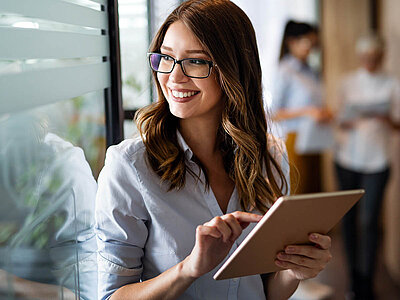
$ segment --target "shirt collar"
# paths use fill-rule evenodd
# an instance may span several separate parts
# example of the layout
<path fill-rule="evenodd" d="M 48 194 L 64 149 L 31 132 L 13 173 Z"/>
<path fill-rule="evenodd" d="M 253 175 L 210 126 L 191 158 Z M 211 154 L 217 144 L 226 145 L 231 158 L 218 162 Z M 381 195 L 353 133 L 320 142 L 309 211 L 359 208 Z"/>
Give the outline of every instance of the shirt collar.
<path fill-rule="evenodd" d="M 187 144 L 178 129 L 177 129 L 176 133 L 177 135 L 177 139 L 178 143 L 184 152 L 186 157 L 188 160 L 192 160 L 193 156 L 194 156 L 193 152 Z M 238 147 L 236 144 L 234 148 L 234 151 L 235 155 L 238 149 Z"/>
<path fill-rule="evenodd" d="M 193 156 L 193 152 L 192 151 L 185 141 L 183 137 L 177 128 L 177 140 L 180 146 L 184 152 L 186 157 L 188 160 L 192 160 Z"/>

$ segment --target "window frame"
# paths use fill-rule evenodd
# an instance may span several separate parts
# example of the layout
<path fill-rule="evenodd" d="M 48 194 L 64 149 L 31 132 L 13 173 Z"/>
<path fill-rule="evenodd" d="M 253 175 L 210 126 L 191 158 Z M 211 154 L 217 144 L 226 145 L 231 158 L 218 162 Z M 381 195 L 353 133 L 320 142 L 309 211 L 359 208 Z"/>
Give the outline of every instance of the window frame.
<path fill-rule="evenodd" d="M 110 88 L 105 89 L 104 93 L 105 99 L 106 136 L 106 147 L 119 143 L 124 139 L 123 120 L 124 122 L 124 113 L 122 105 L 122 89 L 120 44 L 119 33 L 118 0 L 108 0 L 108 4 L 107 6 L 108 10 L 109 26 L 110 64 L 111 84 Z M 101 9 L 105 9 L 103 5 Z"/>

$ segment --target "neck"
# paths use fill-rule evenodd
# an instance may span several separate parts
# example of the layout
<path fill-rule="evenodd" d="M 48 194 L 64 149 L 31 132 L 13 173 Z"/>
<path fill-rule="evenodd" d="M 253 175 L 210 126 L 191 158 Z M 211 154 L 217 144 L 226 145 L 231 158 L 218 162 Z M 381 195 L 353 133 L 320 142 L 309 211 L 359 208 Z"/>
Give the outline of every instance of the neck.
<path fill-rule="evenodd" d="M 220 123 L 220 120 L 216 120 L 211 118 L 205 121 L 203 117 L 200 121 L 200 119 L 180 120 L 180 132 L 188 145 L 191 149 L 197 158 L 201 161 L 217 154 L 218 154 L 217 135 L 218 127 Z"/>
<path fill-rule="evenodd" d="M 301 62 L 303 63 L 307 63 L 307 57 L 302 57 L 298 55 L 296 55 L 292 53 L 291 54 L 291 55 Z"/>

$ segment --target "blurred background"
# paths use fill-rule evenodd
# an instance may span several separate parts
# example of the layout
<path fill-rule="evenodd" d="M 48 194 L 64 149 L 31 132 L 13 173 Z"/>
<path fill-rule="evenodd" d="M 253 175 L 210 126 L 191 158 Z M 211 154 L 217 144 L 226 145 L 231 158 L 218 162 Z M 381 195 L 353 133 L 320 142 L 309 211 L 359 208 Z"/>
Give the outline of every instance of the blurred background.
<path fill-rule="evenodd" d="M 96 265 L 93 226 L 93 211 L 96 189 L 96 179 L 103 165 L 107 147 L 135 134 L 136 127 L 132 119 L 136 110 L 156 100 L 146 54 L 150 41 L 165 18 L 181 1 L 163 0 L 2 0 L 0 6 L 0 299 L 96 299 Z M 355 49 L 358 37 L 373 31 L 385 38 L 385 54 L 383 70 L 400 79 L 400 0 L 266 0 L 238 1 L 234 2 L 248 14 L 256 31 L 263 74 L 264 97 L 266 111 L 273 105 L 280 50 L 285 24 L 290 19 L 318 26 L 319 48 L 308 58 L 308 65 L 320 75 L 324 91 L 322 100 L 331 111 L 337 110 L 337 89 L 343 76 L 358 67 L 359 61 Z M 400 140 L 398 131 L 391 136 L 392 161 L 390 178 L 384 197 L 382 214 L 379 219 L 379 245 L 375 285 L 378 299 L 400 299 L 400 174 Z M 332 232 L 334 259 L 315 281 L 326 289 L 319 293 L 298 293 L 292 299 L 345 299 L 349 284 L 345 255 L 340 230 L 338 225 Z M 322 154 L 321 191 L 333 191 L 338 189 L 333 163 L 333 151 L 327 148 Z"/>

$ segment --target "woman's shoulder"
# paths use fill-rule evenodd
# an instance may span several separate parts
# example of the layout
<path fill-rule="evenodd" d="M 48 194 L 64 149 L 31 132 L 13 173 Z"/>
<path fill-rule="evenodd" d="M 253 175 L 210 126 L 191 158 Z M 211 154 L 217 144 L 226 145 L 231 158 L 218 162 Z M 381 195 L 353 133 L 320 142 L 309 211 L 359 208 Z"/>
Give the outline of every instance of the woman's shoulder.
<path fill-rule="evenodd" d="M 286 73 L 291 74 L 298 71 L 301 69 L 301 65 L 299 61 L 292 56 L 291 55 L 287 55 L 281 59 L 278 65 L 278 70 L 283 73 Z"/>
<path fill-rule="evenodd" d="M 289 60 L 283 59 L 279 62 L 277 70 L 277 73 L 283 76 L 284 75 L 289 75 L 293 73 L 293 67 Z"/>
<path fill-rule="evenodd" d="M 140 136 L 130 138 L 122 141 L 118 144 L 110 146 L 107 150 L 106 159 L 110 159 L 119 157 L 124 159 L 130 162 L 133 162 L 137 160 L 137 158 L 142 157 L 146 150 L 145 146 Z"/>

